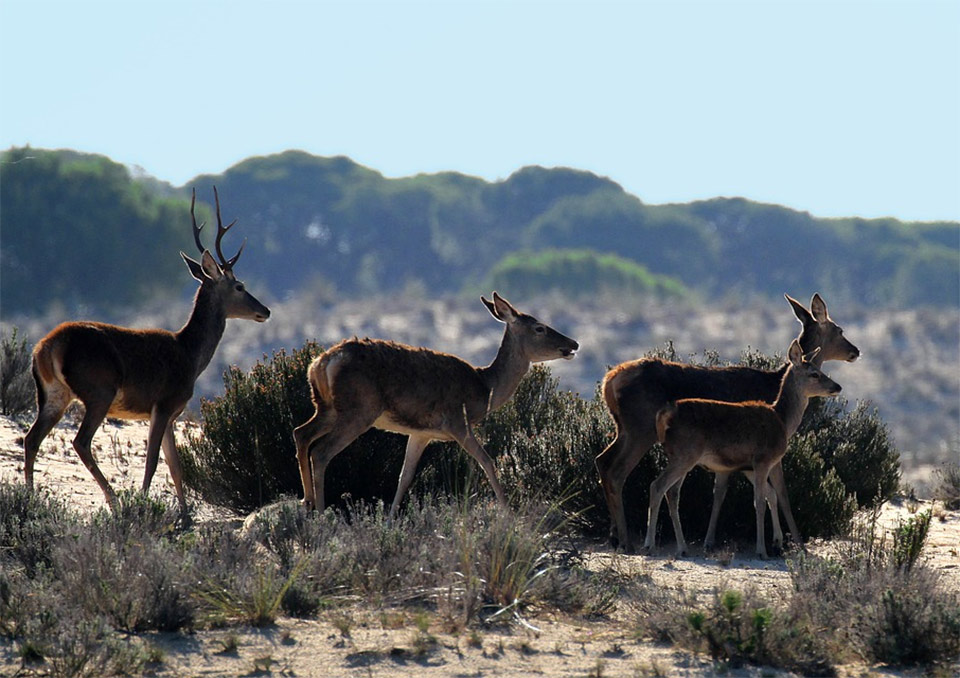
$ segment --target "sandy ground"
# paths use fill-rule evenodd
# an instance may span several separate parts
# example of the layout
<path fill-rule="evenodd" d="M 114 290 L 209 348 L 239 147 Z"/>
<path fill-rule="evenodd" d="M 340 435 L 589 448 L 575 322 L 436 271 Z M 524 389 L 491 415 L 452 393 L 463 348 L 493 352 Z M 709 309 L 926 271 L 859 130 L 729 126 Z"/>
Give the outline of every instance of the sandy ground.
<path fill-rule="evenodd" d="M 139 640 L 159 649 L 164 661 L 148 669 L 152 676 L 433 676 L 603 676 L 694 675 L 773 676 L 788 674 L 764 668 L 718 669 L 704 656 L 657 645 L 634 637 L 636 614 L 625 601 L 609 619 L 595 622 L 549 616 L 530 620 L 537 630 L 520 626 L 470 629 L 456 633 L 432 626 L 425 632 L 419 629 L 413 611 L 339 610 L 317 620 L 281 619 L 276 627 L 264 630 L 237 628 L 182 634 L 144 634 Z M 657 556 L 626 555 L 592 544 L 586 561 L 592 569 L 610 569 L 626 577 L 648 577 L 661 586 L 710 596 L 716 587 L 755 588 L 786 596 L 790 580 L 784 560 L 759 561 L 742 552 L 674 560 L 668 543 Z M 105 505 L 102 493 L 70 446 L 77 427 L 65 419 L 44 442 L 36 468 L 36 481 L 69 499 L 80 511 L 91 511 Z M 142 479 L 147 425 L 106 423 L 98 432 L 93 445 L 100 466 L 115 488 L 138 487 Z M 936 509 L 924 556 L 942 573 L 946 584 L 960 591 L 960 513 Z M 0 479 L 22 483 L 23 463 L 21 439 L 25 430 L 9 419 L 0 416 Z M 884 506 L 880 522 L 892 527 L 916 510 L 929 508 L 928 502 Z M 883 668 L 859 665 L 841 668 L 841 675 L 909 675 Z M 173 487 L 162 460 L 150 491 L 173 497 Z M 8 641 L 0 640 L 0 676 L 15 671 Z M 810 544 L 813 551 L 826 545 Z M 209 512 L 201 509 L 200 520 Z"/>

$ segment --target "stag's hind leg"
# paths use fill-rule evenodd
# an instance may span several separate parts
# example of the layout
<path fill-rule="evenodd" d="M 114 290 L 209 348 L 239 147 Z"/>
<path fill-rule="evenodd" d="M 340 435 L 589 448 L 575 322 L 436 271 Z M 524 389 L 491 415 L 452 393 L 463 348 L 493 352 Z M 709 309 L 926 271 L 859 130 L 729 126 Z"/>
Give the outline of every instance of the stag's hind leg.
<path fill-rule="evenodd" d="M 97 399 L 87 399 L 84 403 L 86 410 L 82 422 L 73 443 L 74 448 L 81 460 L 93 476 L 103 492 L 107 501 L 113 509 L 117 506 L 117 496 L 94 459 L 91 448 L 92 439 L 97 429 L 101 425 L 107 414 L 115 392 L 102 392 Z"/>
<path fill-rule="evenodd" d="M 38 417 L 24 438 L 25 462 L 24 466 L 25 480 L 28 489 L 32 489 L 34 485 L 34 467 L 41 443 L 63 416 L 67 408 L 73 399 L 73 394 L 63 385 L 57 382 L 46 386 L 36 375 L 36 370 L 34 374 L 37 388 Z"/>

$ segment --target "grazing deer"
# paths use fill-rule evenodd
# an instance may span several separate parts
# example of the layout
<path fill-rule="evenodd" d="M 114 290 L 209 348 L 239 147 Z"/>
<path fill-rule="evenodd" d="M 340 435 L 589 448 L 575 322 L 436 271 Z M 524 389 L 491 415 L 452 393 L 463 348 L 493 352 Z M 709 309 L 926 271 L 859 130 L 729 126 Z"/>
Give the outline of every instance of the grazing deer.
<path fill-rule="evenodd" d="M 511 398 L 533 362 L 574 358 L 578 343 L 517 309 L 494 291 L 492 302 L 480 297 L 492 316 L 506 325 L 498 354 L 490 366 L 478 368 L 453 355 L 381 340 L 356 338 L 341 342 L 313 360 L 307 372 L 316 413 L 294 431 L 305 505 L 323 511 L 325 469 L 330 461 L 360 435 L 372 427 L 408 435 L 404 461 L 390 516 L 394 516 L 411 482 L 424 449 L 432 440 L 456 441 L 480 464 L 501 504 L 506 504 L 506 497 L 497 478 L 492 460 L 474 435 L 471 427 Z"/>
<path fill-rule="evenodd" d="M 78 399 L 86 410 L 73 445 L 81 460 L 95 478 L 111 506 L 116 507 L 116 495 L 91 454 L 91 439 L 106 416 L 130 420 L 150 420 L 143 491 L 147 492 L 156 469 L 161 445 L 172 477 L 182 513 L 187 517 L 180 462 L 174 440 L 173 423 L 192 397 L 195 381 L 211 360 L 224 331 L 227 318 L 241 318 L 264 322 L 270 317 L 270 310 L 251 295 L 232 272 L 243 248 L 228 261 L 220 250 L 223 236 L 237 221 L 223 227 L 218 195 L 214 187 L 218 227 L 215 245 L 220 264 L 202 244 L 194 213 L 195 189 L 190 203 L 194 240 L 202 256 L 200 263 L 180 252 L 193 277 L 200 282 L 188 322 L 176 333 L 160 329 L 132 329 L 96 322 L 63 322 L 38 342 L 33 352 L 32 370 L 37 389 L 38 417 L 24 439 L 26 485 L 32 489 L 34 465 L 41 442 L 62 417 L 69 404 Z"/>
<path fill-rule="evenodd" d="M 700 367 L 651 358 L 624 362 L 607 372 L 602 383 L 602 394 L 617 427 L 616 438 L 595 460 L 611 518 L 611 541 L 618 541 L 627 552 L 632 552 L 631 537 L 627 529 L 623 503 L 623 487 L 627 478 L 643 456 L 657 441 L 656 413 L 669 402 L 684 398 L 705 398 L 730 402 L 757 400 L 770 403 L 776 398 L 780 383 L 788 365 L 774 371 L 737 366 L 718 368 Z M 798 340 L 805 354 L 820 349 L 814 360 L 818 367 L 827 360 L 855 361 L 860 351 L 843 336 L 843 330 L 830 319 L 825 303 L 818 293 L 813 295 L 809 310 L 789 295 L 785 295 L 802 327 Z M 717 474 L 718 492 L 725 489 L 726 476 Z M 779 520 L 774 517 L 775 530 L 779 532 Z M 715 528 L 716 516 L 711 515 L 711 523 Z M 714 512 L 719 512 L 719 504 L 715 502 Z"/>
<path fill-rule="evenodd" d="M 791 511 L 781 464 L 789 439 L 798 428 L 810 397 L 835 395 L 842 387 L 821 372 L 814 360 L 820 349 L 805 357 L 798 341 L 794 340 L 789 349 L 788 362 L 776 399 L 772 405 L 758 401 L 735 403 L 694 398 L 678 400 L 663 407 L 656 415 L 656 428 L 667 457 L 667 466 L 651 484 L 648 526 L 644 548 L 648 550 L 654 547 L 659 508 L 665 492 L 677 541 L 677 555 L 685 555 L 687 548 L 683 536 L 678 512 L 679 492 L 686 474 L 698 464 L 716 472 L 728 473 L 738 470 L 752 470 L 754 474 L 754 497 L 757 531 L 756 553 L 766 559 L 764 527 L 765 502 L 769 480 L 784 511 L 793 536 L 799 543 L 799 536 Z"/>

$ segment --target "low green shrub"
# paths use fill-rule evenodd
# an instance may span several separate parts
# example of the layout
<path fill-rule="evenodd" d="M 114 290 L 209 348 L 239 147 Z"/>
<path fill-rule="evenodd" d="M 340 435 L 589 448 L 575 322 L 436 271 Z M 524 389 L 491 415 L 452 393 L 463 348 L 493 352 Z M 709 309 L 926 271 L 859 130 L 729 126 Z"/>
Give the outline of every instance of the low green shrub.
<path fill-rule="evenodd" d="M 17 327 L 13 327 L 8 337 L 5 331 L 0 339 L 0 414 L 10 416 L 22 415 L 35 406 L 35 392 L 30 370 L 31 364 L 31 351 L 28 347 L 26 339 L 19 334 Z"/>

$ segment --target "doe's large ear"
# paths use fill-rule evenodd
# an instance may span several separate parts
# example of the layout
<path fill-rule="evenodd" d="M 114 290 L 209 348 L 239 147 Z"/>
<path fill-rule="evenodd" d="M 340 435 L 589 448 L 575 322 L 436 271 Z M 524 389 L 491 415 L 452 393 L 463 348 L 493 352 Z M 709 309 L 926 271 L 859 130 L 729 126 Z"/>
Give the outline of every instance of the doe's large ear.
<path fill-rule="evenodd" d="M 797 318 L 804 326 L 814 322 L 814 318 L 808 310 L 799 302 L 787 294 L 783 294 L 792 307 Z"/>
<path fill-rule="evenodd" d="M 788 353 L 788 359 L 791 364 L 795 366 L 802 364 L 803 358 L 803 352 L 798 340 L 794 339 L 789 348 Z"/>
<path fill-rule="evenodd" d="M 505 299 L 500 296 L 495 290 L 493 293 L 493 301 L 499 317 L 505 322 L 510 323 L 514 322 L 519 317 L 520 313 Z"/>
<path fill-rule="evenodd" d="M 515 321 L 520 313 L 506 300 L 499 296 L 498 292 L 494 292 L 492 302 L 483 297 L 480 298 L 488 310 L 496 319 L 506 323 L 511 323 Z"/>
<path fill-rule="evenodd" d="M 817 321 L 823 322 L 829 319 L 826 305 L 821 296 L 816 292 L 811 299 L 810 309 L 813 316 Z"/>

